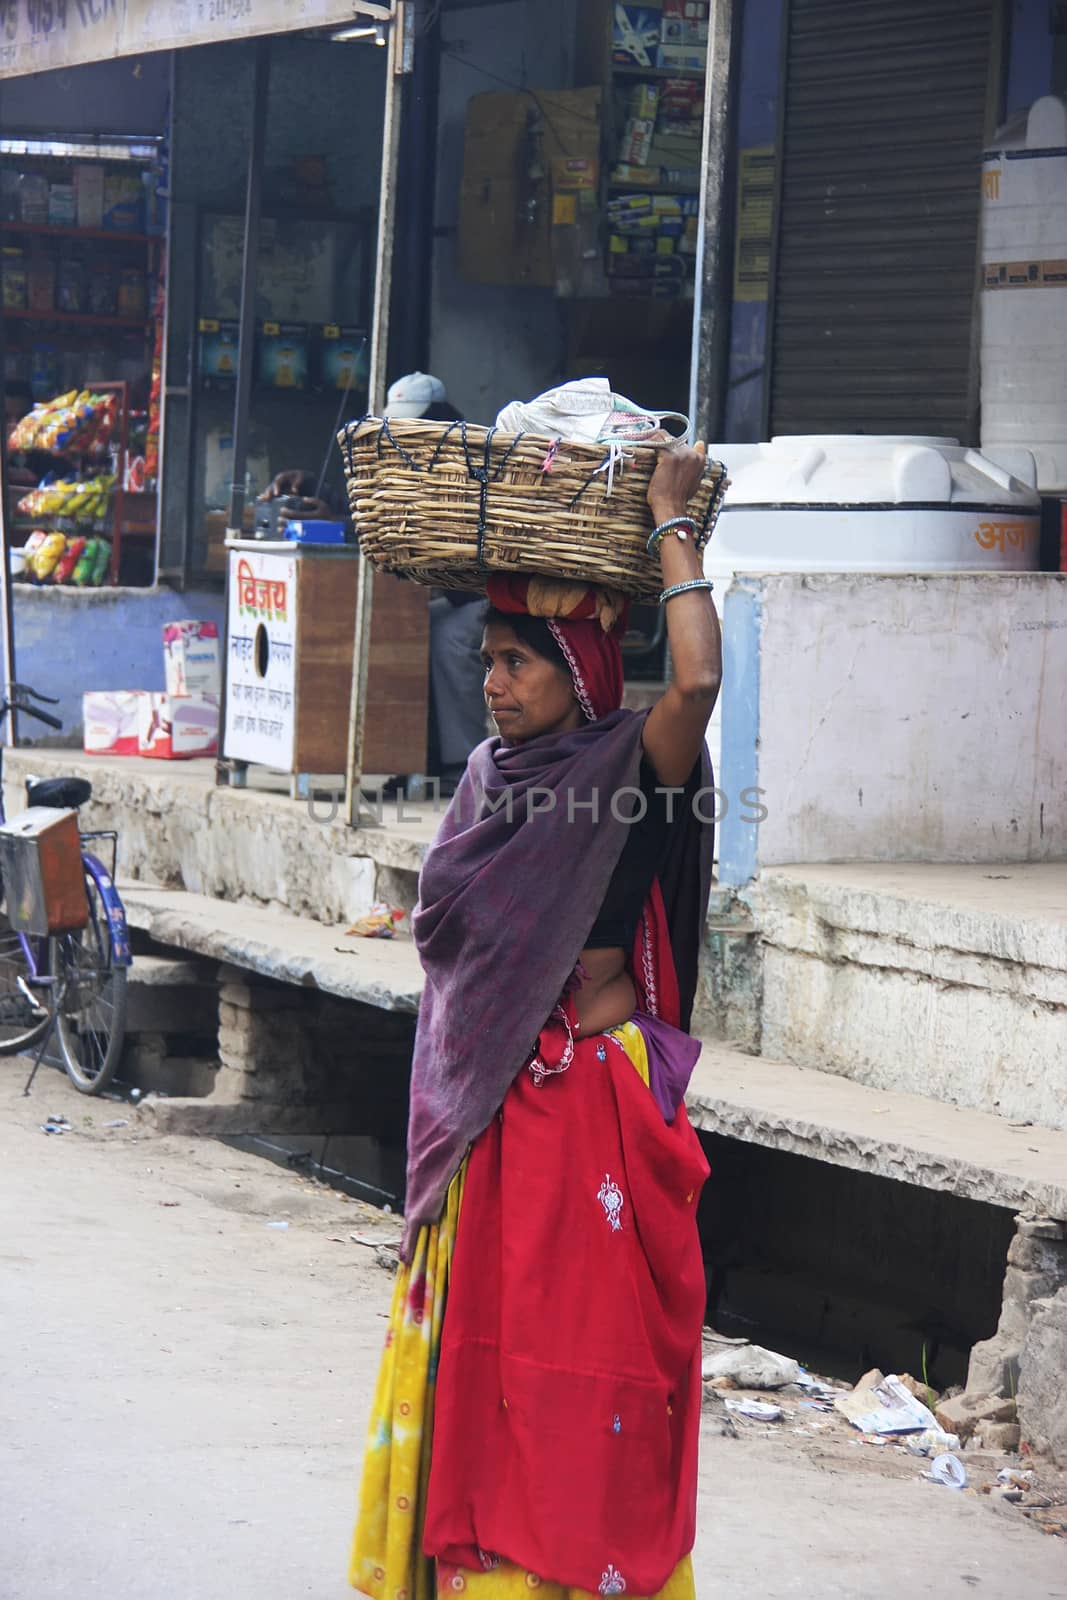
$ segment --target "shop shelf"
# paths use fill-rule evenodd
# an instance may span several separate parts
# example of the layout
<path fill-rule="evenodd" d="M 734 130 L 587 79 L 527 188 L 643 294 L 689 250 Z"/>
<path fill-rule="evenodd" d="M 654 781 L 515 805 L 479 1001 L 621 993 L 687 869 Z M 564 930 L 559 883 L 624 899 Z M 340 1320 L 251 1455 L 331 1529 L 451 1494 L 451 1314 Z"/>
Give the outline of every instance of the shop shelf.
<path fill-rule="evenodd" d="M 4 308 L 4 316 L 6 320 L 33 322 L 51 322 L 92 327 L 104 327 L 143 330 L 151 320 L 147 314 L 143 317 L 104 316 L 87 313 L 77 313 L 57 311 L 35 311 Z"/>
<path fill-rule="evenodd" d="M 612 63 L 612 74 L 617 76 L 664 79 L 668 78 L 687 79 L 695 81 L 703 81 L 707 73 L 690 69 L 650 67 Z"/>
<path fill-rule="evenodd" d="M 74 225 L 64 225 L 29 223 L 18 221 L 2 221 L 0 225 L 0 233 L 63 237 L 145 244 L 163 242 L 163 235 L 150 235 L 115 229 L 84 228 Z"/>

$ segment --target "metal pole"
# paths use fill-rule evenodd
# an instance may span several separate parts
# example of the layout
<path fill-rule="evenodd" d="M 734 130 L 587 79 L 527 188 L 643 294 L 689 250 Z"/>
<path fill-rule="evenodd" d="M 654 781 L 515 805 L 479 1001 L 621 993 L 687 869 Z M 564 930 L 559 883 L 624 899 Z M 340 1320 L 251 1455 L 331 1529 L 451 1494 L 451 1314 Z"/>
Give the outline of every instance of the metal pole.
<path fill-rule="evenodd" d="M 249 138 L 249 156 L 239 322 L 238 367 L 235 390 L 233 433 L 233 473 L 227 517 L 227 536 L 242 536 L 245 498 L 247 443 L 254 355 L 256 278 L 260 235 L 262 178 L 270 77 L 270 38 L 261 36 L 255 43 L 252 117 Z M 226 760 L 224 750 L 228 685 L 230 565 L 228 552 L 225 561 L 223 627 L 216 783 L 243 787 L 248 763 Z M 191 388 L 190 415 L 195 417 L 194 384 Z M 196 235 L 197 255 L 199 259 L 200 221 L 198 213 Z"/>
<path fill-rule="evenodd" d="M 0 380 L 0 388 L 5 396 L 3 424 L 0 428 L 0 587 L 2 591 L 3 635 L 3 681 L 4 693 L 15 680 L 14 609 L 10 562 L 9 523 L 9 490 L 6 401 L 6 386 Z M 4 724 L 3 739 L 7 746 L 16 746 L 18 734 L 17 713 L 13 706 Z M 6 324 L 0 302 L 0 373 L 4 372 L 6 365 Z"/>
<path fill-rule="evenodd" d="M 413 69 L 414 7 L 406 0 L 397 0 L 397 12 L 389 32 L 386 76 L 374 297 L 371 325 L 369 387 L 370 412 L 379 415 L 384 407 L 387 385 L 387 353 L 401 120 L 402 77 Z M 359 787 L 362 773 L 369 652 L 373 599 L 373 568 L 360 557 L 355 623 L 353 661 L 347 749 L 345 811 L 348 826 L 359 826 Z"/>
<path fill-rule="evenodd" d="M 262 180 L 270 72 L 270 37 L 257 38 L 255 49 L 253 112 L 251 125 L 239 326 L 239 343 L 233 426 L 233 476 L 228 517 L 228 533 L 235 538 L 242 533 L 245 492 L 248 425 L 254 360 L 256 283 L 260 232 Z"/>
<path fill-rule="evenodd" d="M 711 0 L 704 113 L 701 192 L 690 377 L 690 411 L 697 440 L 720 441 L 725 427 L 725 406 L 729 365 L 731 289 L 734 232 L 733 199 L 734 192 L 733 157 L 736 89 L 735 48 L 740 31 L 735 14 L 737 0 Z"/>

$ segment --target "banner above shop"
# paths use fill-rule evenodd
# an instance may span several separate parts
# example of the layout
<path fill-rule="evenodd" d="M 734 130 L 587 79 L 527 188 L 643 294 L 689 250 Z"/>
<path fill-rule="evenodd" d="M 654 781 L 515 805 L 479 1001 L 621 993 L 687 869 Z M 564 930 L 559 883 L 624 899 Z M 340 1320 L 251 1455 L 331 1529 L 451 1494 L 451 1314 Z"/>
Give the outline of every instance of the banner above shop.
<path fill-rule="evenodd" d="M 269 34 L 385 21 L 393 14 L 393 5 L 365 0 L 0 0 L 0 79 L 119 57 Z"/>

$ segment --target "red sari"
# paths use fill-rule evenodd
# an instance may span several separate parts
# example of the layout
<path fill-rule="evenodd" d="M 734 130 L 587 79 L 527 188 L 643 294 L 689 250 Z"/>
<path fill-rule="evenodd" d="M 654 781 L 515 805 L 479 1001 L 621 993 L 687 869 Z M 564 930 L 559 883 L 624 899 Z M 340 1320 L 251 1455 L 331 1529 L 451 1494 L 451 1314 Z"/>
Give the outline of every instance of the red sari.
<path fill-rule="evenodd" d="M 477 1571 L 499 1556 L 557 1583 L 593 1592 L 655 1595 L 694 1544 L 700 1402 L 700 1333 L 706 1301 L 703 1267 L 696 1226 L 696 1204 L 709 1169 L 682 1106 L 669 1124 L 623 1048 L 608 1034 L 577 1042 L 567 1068 L 538 1078 L 527 1068 L 520 1073 L 495 1120 L 471 1148 L 444 1322 L 423 1549 L 446 1564 Z M 658 888 L 650 899 L 633 962 L 641 1009 L 677 1025 L 678 993 Z M 545 1031 L 540 1054 L 551 1068 L 551 1030 Z"/>

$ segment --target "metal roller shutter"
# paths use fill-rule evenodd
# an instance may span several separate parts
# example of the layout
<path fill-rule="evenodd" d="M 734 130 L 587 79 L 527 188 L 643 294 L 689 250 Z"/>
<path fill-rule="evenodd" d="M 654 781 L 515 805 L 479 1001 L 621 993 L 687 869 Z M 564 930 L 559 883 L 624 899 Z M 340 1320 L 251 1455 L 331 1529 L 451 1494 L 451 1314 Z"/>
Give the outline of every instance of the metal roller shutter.
<path fill-rule="evenodd" d="M 980 189 L 980 157 L 984 140 L 995 0 L 788 0 L 782 175 L 774 297 L 770 421 L 774 433 L 843 432 L 949 434 L 969 442 L 975 434 L 976 391 L 972 352 Z"/>

